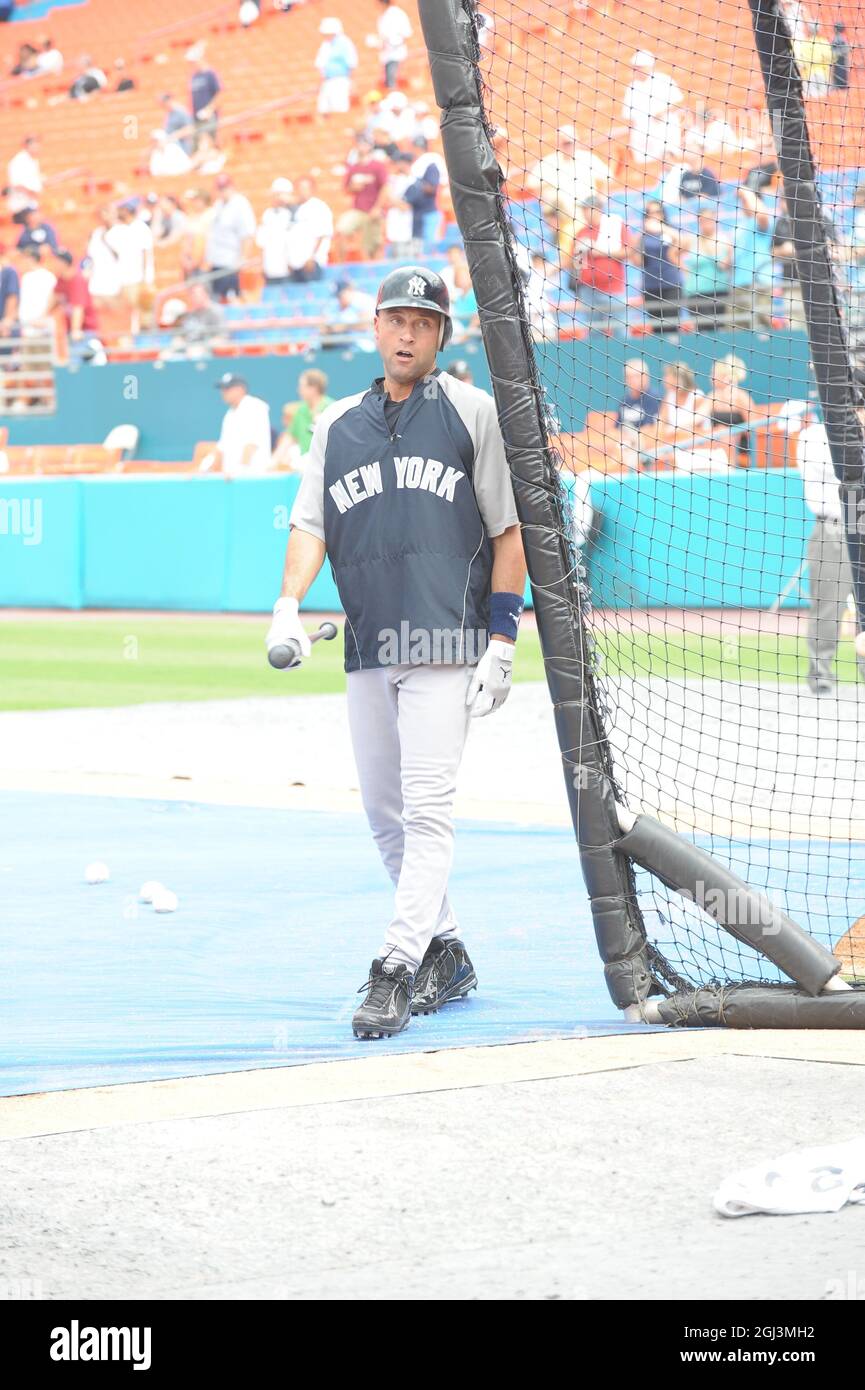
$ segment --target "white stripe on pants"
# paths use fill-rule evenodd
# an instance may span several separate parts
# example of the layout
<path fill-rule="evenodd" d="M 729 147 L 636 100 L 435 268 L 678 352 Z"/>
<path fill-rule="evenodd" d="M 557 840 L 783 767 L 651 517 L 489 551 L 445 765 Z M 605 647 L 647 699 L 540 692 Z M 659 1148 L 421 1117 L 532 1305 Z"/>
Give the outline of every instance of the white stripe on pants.
<path fill-rule="evenodd" d="M 401 665 L 349 673 L 347 681 L 349 722 L 365 812 L 388 874 L 395 885 L 394 913 L 380 954 L 416 970 L 433 936 L 458 937 L 458 927 L 447 897 L 447 885 L 453 857 L 454 837 L 452 814 L 457 775 L 471 718 L 464 699 L 475 668 L 464 665 Z"/>

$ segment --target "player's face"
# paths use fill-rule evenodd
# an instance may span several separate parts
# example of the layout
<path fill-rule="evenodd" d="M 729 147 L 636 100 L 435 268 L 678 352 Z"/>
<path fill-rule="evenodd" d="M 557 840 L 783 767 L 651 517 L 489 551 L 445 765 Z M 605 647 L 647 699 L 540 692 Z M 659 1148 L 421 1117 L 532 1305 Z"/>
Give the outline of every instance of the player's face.
<path fill-rule="evenodd" d="M 427 375 L 434 368 L 441 329 L 441 314 L 406 308 L 380 311 L 375 321 L 375 336 L 387 379 L 401 384 L 413 382 Z"/>

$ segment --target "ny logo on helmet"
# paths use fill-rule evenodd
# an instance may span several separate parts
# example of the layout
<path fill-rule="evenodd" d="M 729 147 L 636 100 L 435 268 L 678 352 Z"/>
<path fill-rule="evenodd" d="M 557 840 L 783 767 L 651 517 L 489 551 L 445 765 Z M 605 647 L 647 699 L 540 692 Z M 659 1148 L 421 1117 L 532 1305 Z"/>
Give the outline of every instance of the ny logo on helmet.
<path fill-rule="evenodd" d="M 427 285 L 424 279 L 420 276 L 415 275 L 409 279 L 407 287 L 408 293 L 420 297 L 426 296 L 427 292 Z"/>

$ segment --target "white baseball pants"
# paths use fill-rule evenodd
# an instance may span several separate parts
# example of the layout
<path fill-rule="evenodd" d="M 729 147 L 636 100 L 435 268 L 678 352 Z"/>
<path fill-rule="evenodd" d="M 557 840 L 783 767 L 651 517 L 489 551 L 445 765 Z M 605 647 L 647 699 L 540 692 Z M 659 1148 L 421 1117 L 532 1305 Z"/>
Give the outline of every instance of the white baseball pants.
<path fill-rule="evenodd" d="M 394 914 L 379 954 L 395 964 L 406 963 L 413 972 L 420 963 L 433 936 L 458 937 L 460 932 L 446 893 L 454 850 L 453 806 L 457 775 L 470 723 L 470 712 L 464 701 L 475 668 L 464 665 L 401 665 L 349 673 L 347 680 L 349 721 L 364 808 L 384 865 L 395 886 Z"/>

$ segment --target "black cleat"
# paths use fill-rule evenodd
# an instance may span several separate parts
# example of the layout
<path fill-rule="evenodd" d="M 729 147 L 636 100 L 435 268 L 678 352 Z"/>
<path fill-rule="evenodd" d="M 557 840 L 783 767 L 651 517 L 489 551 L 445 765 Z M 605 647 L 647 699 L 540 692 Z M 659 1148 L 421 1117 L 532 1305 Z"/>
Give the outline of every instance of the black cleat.
<path fill-rule="evenodd" d="M 412 1014 L 426 1014 L 435 1012 L 449 1001 L 463 998 L 473 989 L 477 989 L 477 978 L 474 968 L 463 943 L 457 940 L 434 937 L 430 943 L 416 976 L 411 1010 Z"/>
<path fill-rule="evenodd" d="M 372 963 L 368 980 L 360 989 L 367 991 L 366 999 L 355 1013 L 352 1024 L 355 1037 L 371 1039 L 395 1035 L 404 1030 L 410 1022 L 414 982 L 414 978 L 406 964 L 388 965 L 378 957 Z"/>

